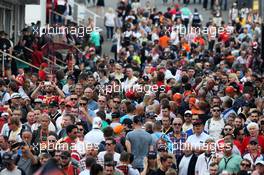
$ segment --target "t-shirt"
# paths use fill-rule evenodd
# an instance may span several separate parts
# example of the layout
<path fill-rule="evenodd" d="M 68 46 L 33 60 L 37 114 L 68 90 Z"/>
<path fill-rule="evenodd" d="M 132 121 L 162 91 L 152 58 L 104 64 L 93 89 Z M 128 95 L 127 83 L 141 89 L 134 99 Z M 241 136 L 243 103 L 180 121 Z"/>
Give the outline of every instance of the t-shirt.
<path fill-rule="evenodd" d="M 222 129 L 223 130 L 225 123 L 223 119 L 221 118 L 220 120 L 216 120 L 212 118 L 208 120 L 207 119 L 204 129 L 214 140 L 216 140 L 220 139 L 221 133 Z"/>
<path fill-rule="evenodd" d="M 151 146 L 152 142 L 152 136 L 144 130 L 142 129 L 137 129 L 133 131 L 132 131 L 127 134 L 126 139 L 130 142 L 131 146 L 131 151 L 134 156 L 133 167 L 136 168 L 144 168 L 143 166 L 143 162 L 144 158 L 147 154 L 149 150 L 149 146 Z"/>
<path fill-rule="evenodd" d="M 202 147 L 205 142 L 209 137 L 210 139 L 209 135 L 205 134 L 207 133 L 202 132 L 198 137 L 196 134 L 194 134 L 188 137 L 186 142 L 191 143 L 191 144 L 193 148 L 197 148 Z"/>
<path fill-rule="evenodd" d="M 78 175 L 90 175 L 90 170 L 86 169 L 83 171 Z"/>
<path fill-rule="evenodd" d="M 10 171 L 6 169 L 6 168 L 1 171 L 0 170 L 0 175 L 26 175 L 25 172 L 16 166 L 13 171 Z"/>
<path fill-rule="evenodd" d="M 98 162 L 104 162 L 104 157 L 106 153 L 106 151 L 103 151 L 99 153 L 97 157 L 98 157 Z M 119 164 L 120 160 L 119 161 L 120 157 L 120 154 L 115 152 L 114 155 L 114 161 L 118 163 L 116 164 Z"/>
<path fill-rule="evenodd" d="M 185 156 L 183 156 L 180 162 L 179 167 L 179 174 L 177 175 L 187 175 L 188 171 L 189 164 L 192 157 L 191 155 L 187 157 Z"/>

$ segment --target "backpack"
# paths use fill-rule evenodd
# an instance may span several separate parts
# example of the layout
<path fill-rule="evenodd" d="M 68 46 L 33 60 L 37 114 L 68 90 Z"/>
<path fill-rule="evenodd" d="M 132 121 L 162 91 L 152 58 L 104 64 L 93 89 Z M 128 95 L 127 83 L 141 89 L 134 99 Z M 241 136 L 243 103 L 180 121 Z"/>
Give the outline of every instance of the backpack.
<path fill-rule="evenodd" d="M 200 15 L 197 13 L 196 12 L 193 16 L 192 23 L 196 25 L 199 25 L 201 22 Z"/>

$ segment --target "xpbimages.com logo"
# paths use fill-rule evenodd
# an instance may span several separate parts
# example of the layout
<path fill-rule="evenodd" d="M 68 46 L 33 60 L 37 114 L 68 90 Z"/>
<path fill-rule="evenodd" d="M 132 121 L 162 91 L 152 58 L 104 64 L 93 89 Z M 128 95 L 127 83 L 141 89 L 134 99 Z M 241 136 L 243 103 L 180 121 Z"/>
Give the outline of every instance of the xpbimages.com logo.
<path fill-rule="evenodd" d="M 69 34 L 74 35 L 78 37 L 83 37 L 90 34 L 94 31 L 98 31 L 98 32 L 102 31 L 102 29 L 98 27 L 94 27 L 96 28 L 94 29 L 90 27 L 89 27 L 77 26 L 79 27 L 73 26 L 68 26 L 70 27 L 62 26 L 51 26 L 48 24 L 47 26 L 37 27 L 33 27 L 33 34 L 41 36 L 46 34 L 49 35 L 60 35 Z"/>

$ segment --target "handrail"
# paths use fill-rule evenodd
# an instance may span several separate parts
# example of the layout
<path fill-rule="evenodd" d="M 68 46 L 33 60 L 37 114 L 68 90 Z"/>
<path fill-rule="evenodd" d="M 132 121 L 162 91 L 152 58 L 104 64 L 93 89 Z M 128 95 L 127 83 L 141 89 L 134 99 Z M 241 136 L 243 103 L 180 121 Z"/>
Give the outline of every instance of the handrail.
<path fill-rule="evenodd" d="M 55 65 L 61 68 L 63 68 L 63 67 L 55 63 L 49 59 L 44 56 L 43 57 L 46 61 L 54 63 Z M 57 58 L 56 57 L 56 61 L 60 61 L 58 62 L 65 64 L 65 65 L 67 64 L 63 61 Z M 33 50 L 27 47 L 23 47 L 26 49 L 31 52 L 33 52 Z"/>
<path fill-rule="evenodd" d="M 21 62 L 30 66 L 38 70 L 40 70 L 40 68 L 33 65 L 21 59 L 7 53 L 2 51 L 1 49 L 0 52 L 1 53 L 10 57 Z"/>

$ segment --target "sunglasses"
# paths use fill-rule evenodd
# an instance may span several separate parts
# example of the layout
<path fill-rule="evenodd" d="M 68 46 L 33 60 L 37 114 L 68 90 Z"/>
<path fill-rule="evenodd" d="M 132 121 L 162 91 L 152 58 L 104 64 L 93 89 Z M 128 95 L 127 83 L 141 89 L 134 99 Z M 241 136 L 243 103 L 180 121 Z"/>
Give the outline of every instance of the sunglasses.
<path fill-rule="evenodd" d="M 112 101 L 115 103 L 120 104 L 122 102 L 118 101 Z"/>
<path fill-rule="evenodd" d="M 245 163 L 241 163 L 241 166 L 246 167 L 250 167 L 250 164 Z"/>
<path fill-rule="evenodd" d="M 106 143 L 107 146 L 111 146 L 113 144 L 111 143 Z"/>
<path fill-rule="evenodd" d="M 72 101 L 77 101 L 79 99 L 75 98 L 71 98 Z"/>
<path fill-rule="evenodd" d="M 179 123 L 173 123 L 174 126 L 181 126 L 183 124 Z"/>
<path fill-rule="evenodd" d="M 88 104 L 84 103 L 79 103 L 80 106 L 86 106 Z"/>
<path fill-rule="evenodd" d="M 68 160 L 68 157 L 64 156 L 61 156 L 61 159 L 64 160 Z"/>
<path fill-rule="evenodd" d="M 222 110 L 218 109 L 214 109 L 211 111 L 216 112 L 220 112 Z"/>
<path fill-rule="evenodd" d="M 55 141 L 57 140 L 48 140 L 48 142 L 53 143 L 57 142 Z"/>
<path fill-rule="evenodd" d="M 106 101 L 100 100 L 97 101 L 100 102 L 104 103 Z"/>
<path fill-rule="evenodd" d="M 167 150 L 165 149 L 158 149 L 158 152 L 167 152 Z"/>
<path fill-rule="evenodd" d="M 227 131 L 231 131 L 233 129 L 231 128 L 226 128 L 223 130 Z"/>

